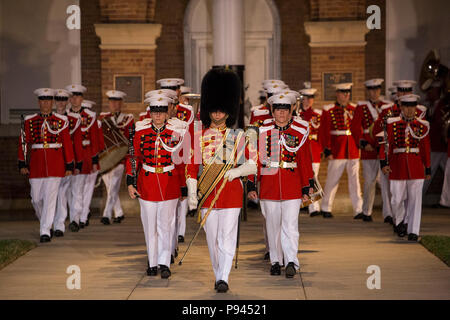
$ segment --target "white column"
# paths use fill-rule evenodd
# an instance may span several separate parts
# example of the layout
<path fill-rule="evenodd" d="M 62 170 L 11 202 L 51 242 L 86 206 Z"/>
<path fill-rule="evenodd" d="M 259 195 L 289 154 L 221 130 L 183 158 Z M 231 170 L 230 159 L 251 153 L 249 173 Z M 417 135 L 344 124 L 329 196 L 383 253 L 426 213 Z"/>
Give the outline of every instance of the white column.
<path fill-rule="evenodd" d="M 213 0 L 213 65 L 217 66 L 226 65 L 244 65 L 245 63 L 244 15 L 244 0 Z"/>

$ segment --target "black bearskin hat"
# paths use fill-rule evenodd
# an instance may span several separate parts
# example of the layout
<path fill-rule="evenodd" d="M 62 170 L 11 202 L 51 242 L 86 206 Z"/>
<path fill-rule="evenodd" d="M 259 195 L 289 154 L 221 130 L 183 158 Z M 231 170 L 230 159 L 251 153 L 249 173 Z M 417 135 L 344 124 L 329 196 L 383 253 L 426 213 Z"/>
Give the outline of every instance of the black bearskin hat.
<path fill-rule="evenodd" d="M 219 111 L 229 114 L 226 122 L 227 127 L 231 127 L 235 123 L 239 108 L 242 86 L 240 78 L 234 71 L 222 67 L 218 68 L 214 68 L 207 72 L 202 81 L 201 88 L 200 119 L 205 127 L 210 127 L 211 121 L 209 114 L 212 112 Z"/>

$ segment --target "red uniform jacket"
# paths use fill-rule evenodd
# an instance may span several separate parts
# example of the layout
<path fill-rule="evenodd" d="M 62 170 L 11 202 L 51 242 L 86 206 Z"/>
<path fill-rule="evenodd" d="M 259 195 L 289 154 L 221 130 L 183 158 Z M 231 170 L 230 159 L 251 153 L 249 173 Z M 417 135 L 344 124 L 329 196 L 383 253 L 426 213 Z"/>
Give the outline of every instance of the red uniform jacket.
<path fill-rule="evenodd" d="M 101 142 L 99 124 L 98 126 L 96 113 L 86 108 L 82 108 L 79 112 L 74 112 L 72 109 L 71 112 L 75 113 L 79 113 L 81 117 L 81 131 L 82 139 L 83 159 L 83 163 L 82 167 L 81 174 L 88 174 L 92 172 L 93 164 L 98 164 L 98 155 L 101 150 L 100 141 Z"/>
<path fill-rule="evenodd" d="M 159 129 L 153 126 L 150 119 L 137 122 L 133 139 L 134 155 L 133 159 L 129 157 L 126 164 L 127 170 L 127 184 L 133 176 L 132 167 L 132 160 L 135 159 L 136 163 L 136 169 L 138 174 L 137 181 L 137 189 L 143 200 L 152 201 L 164 201 L 176 199 L 180 197 L 180 183 L 179 175 L 183 174 L 182 170 L 173 160 L 173 153 L 177 151 L 181 144 L 184 133 L 179 131 L 169 125 L 165 125 Z"/>
<path fill-rule="evenodd" d="M 369 101 L 362 101 L 358 102 L 352 122 L 351 127 L 351 132 L 356 144 L 361 150 L 361 159 L 377 159 L 378 155 L 377 148 L 379 144 L 371 132 L 373 129 L 375 123 L 378 119 L 381 112 L 381 107 L 385 105 L 391 105 L 389 102 L 381 100 L 375 104 Z M 367 151 L 364 149 L 367 144 L 369 144 L 373 147 L 374 151 Z"/>
<path fill-rule="evenodd" d="M 350 103 L 343 107 L 336 103 L 334 104 L 324 106 L 321 120 L 320 131 L 321 140 L 325 155 L 327 156 L 331 153 L 334 159 L 356 159 L 360 157 L 359 149 L 358 149 L 354 140 L 351 136 L 351 123 L 355 110 L 355 105 Z"/>
<path fill-rule="evenodd" d="M 25 117 L 24 130 L 24 142 L 21 135 L 19 138 L 18 159 L 19 163 L 19 169 L 29 166 L 30 178 L 64 177 L 66 170 L 73 171 L 74 167 L 74 157 L 73 148 L 68 126 L 69 126 L 68 117 L 54 113 L 47 115 L 43 115 L 39 113 Z M 23 149 L 26 148 L 29 160 L 25 159 Z"/>
<path fill-rule="evenodd" d="M 431 174 L 430 163 L 430 151 L 429 126 L 429 122 L 417 118 L 409 122 L 400 117 L 392 117 L 387 120 L 387 130 L 389 146 L 388 159 L 385 159 L 385 144 L 381 144 L 379 155 L 382 168 L 388 163 L 392 171 L 388 179 L 395 180 L 401 180 L 424 179 L 425 174 Z"/>
<path fill-rule="evenodd" d="M 231 129 L 226 128 L 218 129 L 213 129 L 207 128 L 195 133 L 193 149 L 191 153 L 190 161 L 186 164 L 186 178 L 198 179 L 200 164 L 205 168 L 214 157 L 216 150 L 224 150 L 224 136 L 228 137 L 228 141 L 227 146 L 232 148 L 238 133 L 233 132 L 229 133 Z M 240 178 L 227 182 L 219 197 L 215 203 L 213 208 L 217 209 L 224 208 L 241 208 L 243 201 L 243 185 Z M 245 138 L 243 135 L 242 138 L 238 143 L 237 151 L 234 158 L 238 155 L 245 156 L 245 159 L 252 159 L 256 165 L 257 150 L 247 146 L 243 152 Z M 223 181 L 223 177 L 201 207 L 208 209 Z M 239 165 L 238 162 L 235 167 Z"/>
<path fill-rule="evenodd" d="M 314 185 L 314 176 L 312 168 L 312 158 L 308 135 L 308 122 L 296 118 L 290 121 L 288 125 L 283 128 L 276 126 L 274 122 L 260 128 L 259 143 L 258 172 L 258 179 L 260 182 L 260 199 L 265 200 L 285 200 L 300 199 L 303 194 L 309 194 L 309 188 Z"/>
<path fill-rule="evenodd" d="M 68 112 L 66 115 L 68 119 L 69 123 L 69 131 L 72 141 L 73 148 L 74 152 L 75 162 L 76 162 L 75 167 L 81 171 L 82 166 L 83 156 L 82 139 L 81 128 L 81 118 L 79 114 Z"/>
<path fill-rule="evenodd" d="M 322 110 L 318 109 L 309 108 L 308 110 L 300 112 L 300 118 L 308 122 L 309 122 L 309 138 L 313 163 L 320 163 L 322 150 L 323 150 L 320 137 L 320 125 L 322 113 Z"/>
<path fill-rule="evenodd" d="M 251 118 L 249 123 L 254 126 L 261 127 L 264 123 L 264 121 L 273 118 L 269 108 L 265 105 L 260 105 L 252 108 Z"/>

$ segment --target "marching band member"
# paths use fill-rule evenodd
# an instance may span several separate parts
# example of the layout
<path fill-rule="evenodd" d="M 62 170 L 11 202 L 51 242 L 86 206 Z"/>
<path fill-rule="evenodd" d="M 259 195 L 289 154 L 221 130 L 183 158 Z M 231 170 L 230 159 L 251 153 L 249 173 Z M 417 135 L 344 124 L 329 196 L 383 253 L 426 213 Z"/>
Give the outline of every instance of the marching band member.
<path fill-rule="evenodd" d="M 147 276 L 157 276 L 158 264 L 160 268 L 161 279 L 169 278 L 171 274 L 170 265 L 177 202 L 181 194 L 180 189 L 179 177 L 182 173 L 177 173 L 179 166 L 173 163 L 173 153 L 181 146 L 185 128 L 181 129 L 170 121 L 168 113 L 169 99 L 165 97 L 150 100 L 150 107 L 151 119 L 145 119 L 136 123 L 135 131 L 130 148 L 129 157 L 127 161 L 127 182 L 129 194 L 132 199 L 139 197 L 141 216 L 146 241 L 148 257 L 148 263 Z"/>
<path fill-rule="evenodd" d="M 333 217 L 332 212 L 332 206 L 342 173 L 346 168 L 348 177 L 348 188 L 354 211 L 354 219 L 363 219 L 362 206 L 361 189 L 359 179 L 359 151 L 351 134 L 350 128 L 355 109 L 355 105 L 349 102 L 352 83 L 343 83 L 335 85 L 337 101 L 333 104 L 324 106 L 321 122 L 320 133 L 325 157 L 328 159 L 328 165 L 327 178 L 324 190 L 324 195 L 322 201 L 322 210 L 324 219 Z"/>
<path fill-rule="evenodd" d="M 320 109 L 313 108 L 315 94 L 318 89 L 310 88 L 306 88 L 299 91 L 303 98 L 302 105 L 302 109 L 299 114 L 300 118 L 305 121 L 309 122 L 309 138 L 311 150 L 312 158 L 312 166 L 314 174 L 316 181 L 318 181 L 318 177 L 320 166 L 321 157 L 322 149 L 319 132 L 322 110 Z M 315 202 L 308 206 L 310 217 L 319 216 L 321 213 L 319 201 L 315 201 Z"/>
<path fill-rule="evenodd" d="M 33 91 L 38 97 L 40 112 L 32 115 L 26 116 L 23 123 L 19 141 L 18 156 L 18 164 L 21 175 L 28 175 L 31 188 L 31 200 L 37 216 L 40 222 L 40 242 L 49 242 L 52 235 L 51 229 L 54 221 L 58 191 L 62 177 L 71 175 L 74 169 L 74 159 L 73 148 L 68 127 L 69 123 L 67 117 L 56 113 L 52 113 L 52 109 L 55 92 L 54 89 L 44 88 Z M 31 151 L 28 162 L 28 148 Z"/>
<path fill-rule="evenodd" d="M 250 124 L 258 127 L 262 126 L 265 120 L 272 119 L 273 117 L 271 113 L 270 107 L 265 103 L 251 108 L 252 113 L 250 119 Z M 268 98 L 277 93 L 288 88 L 282 80 L 264 80 L 262 84 Z"/>
<path fill-rule="evenodd" d="M 67 117 L 69 123 L 68 127 L 72 142 L 76 164 L 75 167 L 74 174 L 79 174 L 83 158 L 81 128 L 80 130 L 81 119 L 80 115 L 71 112 L 67 112 L 67 106 L 71 93 L 64 89 L 57 89 L 55 95 L 56 109 L 56 113 Z M 64 236 L 65 228 L 65 221 L 68 214 L 67 210 L 71 192 L 70 185 L 72 176 L 73 175 L 62 177 L 58 193 L 54 223 L 54 234 L 56 237 L 60 237 Z"/>
<path fill-rule="evenodd" d="M 415 116 L 415 110 L 419 96 L 411 94 L 399 97 L 401 112 L 400 117 L 392 117 L 387 120 L 388 152 L 388 157 L 385 156 L 385 150 L 386 144 L 382 144 L 380 148 L 380 164 L 385 175 L 389 174 L 391 194 L 392 193 L 391 204 L 395 222 L 394 230 L 401 237 L 408 235 L 408 240 L 417 242 L 420 228 L 422 205 L 422 191 L 424 179 L 429 179 L 431 171 L 430 166 L 430 158 L 429 123 Z"/>
<path fill-rule="evenodd" d="M 119 223 L 124 219 L 124 215 L 119 196 L 120 187 L 124 169 L 125 160 L 123 160 L 115 167 L 101 176 L 106 188 L 107 194 L 107 198 L 101 221 L 104 225 L 109 225 L 111 221 L 113 210 L 114 212 L 114 216 L 113 223 Z M 110 120 L 110 124 L 114 126 L 125 138 L 129 139 L 130 127 L 134 125 L 134 118 L 132 114 L 128 114 L 121 112 L 123 105 L 124 98 L 126 97 L 126 93 L 116 90 L 107 90 L 109 112 L 102 112 L 98 120 L 102 121 L 106 119 Z M 110 130 L 107 126 L 102 125 L 103 132 L 107 132 Z"/>
<path fill-rule="evenodd" d="M 367 90 L 368 101 L 360 101 L 357 105 L 351 127 L 351 132 L 356 144 L 361 150 L 361 160 L 363 168 L 364 187 L 363 200 L 363 221 L 372 222 L 372 214 L 375 197 L 377 179 L 380 177 L 380 185 L 383 202 L 383 209 L 382 207 L 383 218 L 388 222 L 392 217 L 392 212 L 390 204 L 389 187 L 389 179 L 384 175 L 379 175 L 380 170 L 377 149 L 378 145 L 377 141 L 371 134 L 374 124 L 381 114 L 381 107 L 384 105 L 389 105 L 391 104 L 380 99 L 381 90 L 381 86 L 384 80 L 382 79 L 373 79 L 363 82 Z"/>
<path fill-rule="evenodd" d="M 72 232 L 78 232 L 80 228 L 88 225 L 89 208 L 92 196 L 96 175 L 98 171 L 98 155 L 100 148 L 100 133 L 96 113 L 82 106 L 83 98 L 83 94 L 86 90 L 85 86 L 74 84 L 65 88 L 73 94 L 70 100 L 71 105 L 70 112 L 79 114 L 81 118 L 81 124 L 83 159 L 79 174 L 74 175 L 71 180 L 71 191 L 70 218 L 71 222 L 68 226 Z"/>
<path fill-rule="evenodd" d="M 169 102 L 169 107 L 168 111 L 169 115 L 170 118 L 174 116 L 175 114 L 175 108 L 176 104 L 174 104 L 177 99 L 177 94 L 175 90 L 167 89 L 161 89 L 157 90 L 153 90 L 149 91 L 145 94 L 145 98 L 144 103 L 148 104 L 151 99 L 156 96 L 158 97 L 160 96 L 164 96 L 169 97 L 172 101 Z M 146 118 L 151 118 L 150 113 L 150 107 L 147 107 L 145 112 L 140 112 L 139 117 L 140 121 Z"/>
<path fill-rule="evenodd" d="M 296 96 L 289 94 L 278 94 L 269 98 L 268 103 L 272 106 L 273 121 L 260 128 L 260 135 L 258 165 L 259 165 L 258 175 L 260 182 L 260 195 L 262 212 L 265 216 L 267 233 L 269 242 L 271 266 L 270 275 L 281 275 L 281 265 L 285 264 L 285 274 L 287 278 L 292 278 L 300 266 L 297 255 L 299 234 L 298 229 L 298 214 L 302 200 L 307 200 L 314 184 L 313 178 L 312 161 L 308 138 L 309 128 L 308 122 L 299 119 L 295 120 L 292 117 L 293 107 L 296 102 Z M 250 197 L 256 197 L 256 192 L 252 190 Z"/>
<path fill-rule="evenodd" d="M 188 203 L 191 210 L 200 206 L 202 219 L 209 212 L 204 228 L 215 278 L 215 289 L 219 292 L 226 292 L 228 288 L 228 279 L 236 247 L 239 215 L 243 200 L 243 186 L 239 177 L 256 173 L 256 148 L 252 153 L 245 147 L 242 132 L 237 132 L 229 128 L 234 122 L 240 101 L 241 89 L 241 82 L 238 76 L 233 71 L 222 68 L 213 68 L 202 79 L 201 94 L 201 119 L 204 129 L 195 133 L 194 148 L 189 161 L 186 165 L 186 173 L 188 192 Z M 204 169 L 198 181 L 205 182 L 202 178 L 209 174 L 214 174 L 214 178 L 217 183 L 210 193 L 203 195 L 200 204 L 197 195 L 197 179 L 201 163 Z M 223 166 L 219 174 L 215 174 L 214 168 L 217 163 L 225 164 L 233 169 L 224 172 Z M 245 164 L 235 167 L 245 149 Z M 199 183 L 199 188 L 203 186 Z"/>

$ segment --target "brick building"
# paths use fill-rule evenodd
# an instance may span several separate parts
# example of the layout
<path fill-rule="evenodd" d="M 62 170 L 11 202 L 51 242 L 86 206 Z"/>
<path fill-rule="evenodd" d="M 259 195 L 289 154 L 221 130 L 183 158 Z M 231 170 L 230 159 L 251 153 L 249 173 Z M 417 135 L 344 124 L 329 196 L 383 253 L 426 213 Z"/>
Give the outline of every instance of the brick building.
<path fill-rule="evenodd" d="M 246 6 L 256 5 L 255 10 L 246 10 L 246 51 L 256 55 L 247 57 L 246 75 L 251 83 L 249 96 L 253 97 L 260 88 L 254 87 L 258 80 L 252 77 L 253 57 L 258 58 L 259 46 L 263 44 L 267 60 L 266 78 L 279 76 L 294 90 L 302 89 L 304 81 L 311 81 L 313 87 L 318 89 L 316 103 L 318 107 L 333 101 L 325 97 L 324 87 L 327 75 L 350 75 L 353 84 L 352 101 L 365 100 L 363 81 L 368 78 L 386 78 L 387 0 L 246 0 Z M 78 0 L 81 22 L 76 49 L 80 75 L 72 76 L 71 81 L 79 80 L 89 89 L 84 98 L 98 102 L 95 110 L 99 112 L 106 108 L 107 100 L 103 92 L 116 86 L 117 76 L 139 76 L 142 93 L 154 89 L 157 79 L 168 77 L 185 78 L 188 85 L 195 87 L 201 75 L 190 69 L 203 70 L 210 66 L 203 61 L 209 61 L 211 45 L 208 33 L 211 28 L 207 19 L 199 15 L 210 7 L 212 0 L 172 0 L 168 1 L 152 0 Z M 0 202 L 2 210 L 20 212 L 29 210 L 31 206 L 29 200 L 29 186 L 26 180 L 18 174 L 16 164 L 17 137 L 19 129 L 12 117 L 14 106 L 4 102 L 6 98 L 2 102 L 0 141 L 5 148 L 0 174 L 2 178 L 0 184 Z M 380 8 L 381 29 L 370 30 L 366 27 L 367 9 L 371 4 Z M 127 102 L 126 111 L 137 114 L 144 108 L 142 101 Z M 29 80 L 26 85 L 31 88 L 53 85 L 53 78 L 49 77 L 47 83 Z M 99 209 L 102 205 L 102 186 L 96 190 L 93 206 Z M 326 163 L 322 163 L 320 179 L 324 184 L 326 172 Z M 252 21 L 265 21 L 266 15 L 271 20 L 270 27 L 261 23 L 251 24 Z M 347 194 L 347 183 L 345 177 L 341 183 L 340 190 Z M 9 8 L 5 4 L 0 9 L 0 14 L 6 15 Z M 135 203 L 125 204 L 125 208 L 137 211 Z M 195 52 L 206 55 L 196 59 L 190 56 Z M 28 2 L 17 0 L 16 5 L 27 6 Z M 436 186 L 432 191 L 439 193 L 439 181 L 435 181 Z M 7 47 L 6 37 L 2 37 L 2 47 Z M 2 84 L 6 81 L 6 74 L 2 73 Z M 11 58 L 3 53 L 3 60 Z M 10 91 L 2 89 L 2 95 Z M 3 24 L 0 31 L 6 31 Z M 67 83 L 62 83 L 58 86 L 63 87 Z M 395 74 L 400 78 L 404 74 Z"/>

